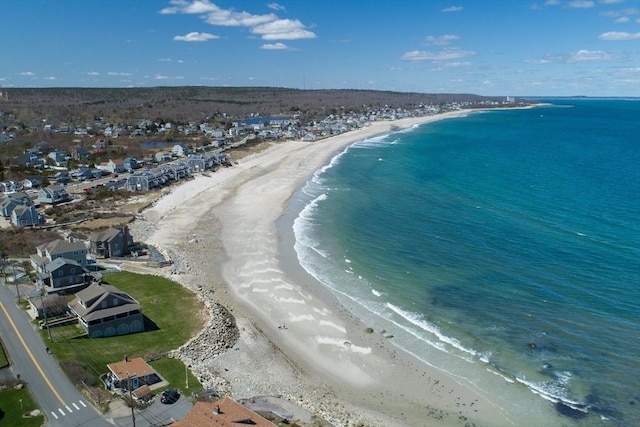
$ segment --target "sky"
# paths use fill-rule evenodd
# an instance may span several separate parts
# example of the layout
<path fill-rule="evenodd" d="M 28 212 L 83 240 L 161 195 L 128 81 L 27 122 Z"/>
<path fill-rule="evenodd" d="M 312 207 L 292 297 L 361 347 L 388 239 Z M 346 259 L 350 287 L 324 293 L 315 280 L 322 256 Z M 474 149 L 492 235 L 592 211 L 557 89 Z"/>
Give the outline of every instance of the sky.
<path fill-rule="evenodd" d="M 640 0 L 280 0 L 276 2 L 255 0 L 0 0 L 0 88 L 25 87 L 144 87 L 167 86 L 263 86 L 305 89 L 366 89 L 429 93 L 469 93 L 488 96 L 640 96 Z"/>

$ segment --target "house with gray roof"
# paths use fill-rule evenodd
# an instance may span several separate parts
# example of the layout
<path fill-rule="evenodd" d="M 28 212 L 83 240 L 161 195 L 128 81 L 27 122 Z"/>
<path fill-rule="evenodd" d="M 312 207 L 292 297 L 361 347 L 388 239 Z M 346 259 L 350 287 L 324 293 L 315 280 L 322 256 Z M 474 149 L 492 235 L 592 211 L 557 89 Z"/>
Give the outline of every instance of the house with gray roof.
<path fill-rule="evenodd" d="M 120 228 L 110 228 L 92 233 L 89 238 L 89 253 L 93 255 L 97 258 L 123 257 L 130 254 L 130 248 L 135 244 L 127 226 Z"/>
<path fill-rule="evenodd" d="M 93 277 L 88 270 L 75 261 L 67 258 L 57 258 L 44 266 L 44 271 L 38 274 L 39 284 L 47 289 L 48 293 L 57 293 L 63 291 L 68 292 L 86 286 L 93 281 Z"/>
<path fill-rule="evenodd" d="M 19 227 L 25 227 L 38 225 L 44 223 L 44 217 L 36 210 L 35 206 L 31 205 L 28 206 L 22 205 L 15 207 L 11 214 L 11 221 L 14 226 Z"/>
<path fill-rule="evenodd" d="M 15 193 L 5 194 L 0 201 L 0 212 L 4 218 L 10 218 L 14 209 L 19 206 L 33 206 L 34 204 L 30 197 L 24 192 L 17 192 Z"/>
<path fill-rule="evenodd" d="M 31 263 L 36 272 L 45 273 L 47 264 L 58 258 L 65 258 L 74 261 L 84 268 L 86 265 L 87 248 L 83 242 L 70 238 L 67 240 L 59 239 L 40 245 L 36 247 L 36 253 L 30 256 Z"/>
<path fill-rule="evenodd" d="M 143 331 L 144 319 L 141 306 L 137 301 L 126 293 L 111 285 L 94 283 L 85 289 L 77 293 L 75 298 L 68 306 L 71 313 L 77 317 L 79 324 L 87 333 L 90 338 L 94 338 L 128 334 Z"/>
<path fill-rule="evenodd" d="M 38 190 L 38 200 L 40 203 L 55 204 L 70 201 L 71 199 L 64 186 L 59 184 L 55 184 Z"/>

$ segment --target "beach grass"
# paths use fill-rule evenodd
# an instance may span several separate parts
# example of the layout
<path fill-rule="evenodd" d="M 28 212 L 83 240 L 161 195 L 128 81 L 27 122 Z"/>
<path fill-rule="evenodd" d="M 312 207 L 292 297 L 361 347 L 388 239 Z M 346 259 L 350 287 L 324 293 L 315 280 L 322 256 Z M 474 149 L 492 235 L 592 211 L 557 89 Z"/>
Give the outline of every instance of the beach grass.
<path fill-rule="evenodd" d="M 27 416 L 30 412 L 38 409 L 37 405 L 26 387 L 19 389 L 12 388 L 0 391 L 0 424 L 15 427 L 39 427 L 43 425 L 45 420 L 43 415 L 31 416 Z"/>
<path fill-rule="evenodd" d="M 151 275 L 143 275 L 127 272 L 105 274 L 104 281 L 129 294 L 141 304 L 145 318 L 144 332 L 120 336 L 97 338 L 88 338 L 78 326 L 74 325 L 51 329 L 53 341 L 48 340 L 46 330 L 42 331 L 43 339 L 61 363 L 67 361 L 79 363 L 96 381 L 100 375 L 107 372 L 107 364 L 123 360 L 125 356 L 132 357 L 142 357 L 148 360 L 164 357 L 169 350 L 175 349 L 185 343 L 202 328 L 207 317 L 202 302 L 191 292 L 179 284 L 165 278 Z"/>

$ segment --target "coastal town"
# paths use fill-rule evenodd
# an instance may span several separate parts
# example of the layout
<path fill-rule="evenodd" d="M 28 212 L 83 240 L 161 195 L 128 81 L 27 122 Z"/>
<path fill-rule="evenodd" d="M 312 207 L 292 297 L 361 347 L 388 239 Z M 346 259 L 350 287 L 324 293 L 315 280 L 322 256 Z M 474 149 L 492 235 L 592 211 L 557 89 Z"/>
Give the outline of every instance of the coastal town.
<path fill-rule="evenodd" d="M 219 261 L 203 262 L 202 257 L 223 251 L 233 260 L 250 247 L 236 249 L 234 241 L 202 219 L 211 212 L 224 224 L 245 214 L 219 206 L 218 197 L 231 189 L 238 192 L 241 175 L 248 183 L 261 177 L 259 170 L 279 170 L 292 180 L 285 188 L 296 188 L 305 177 L 322 166 L 332 152 L 361 139 L 446 117 L 457 117 L 472 109 L 512 108 L 524 105 L 512 98 L 416 104 L 413 108 L 385 105 L 346 111 L 337 110 L 311 121 L 298 111 L 286 115 L 276 111 L 236 116 L 220 111 L 213 120 L 139 119 L 115 122 L 96 115 L 91 122 L 54 121 L 45 114 L 25 124 L 16 112 L 1 108 L 13 96 L 9 90 L 0 98 L 1 210 L 2 314 L 14 320 L 11 334 L 31 334 L 30 345 L 17 351 L 25 356 L 6 355 L 4 388 L 22 389 L 35 379 L 42 363 L 52 370 L 62 369 L 75 390 L 59 409 L 40 410 L 35 402 L 28 416 L 47 421 L 47 425 L 81 425 L 82 407 L 94 406 L 103 425 L 148 425 L 202 426 L 245 424 L 258 425 L 340 426 L 387 425 L 386 416 L 345 403 L 331 387 L 300 379 L 316 368 L 287 360 L 263 335 L 270 329 L 291 335 L 305 333 L 274 317 L 257 326 L 250 324 L 239 300 L 232 296 L 239 289 Z M 436 405 L 428 407 L 429 418 L 463 426 L 473 414 L 470 409 L 484 404 L 466 394 L 469 411 L 458 413 Z M 245 219 L 233 236 L 259 234 L 282 213 L 276 208 Z M 273 362 L 274 375 L 246 377 L 246 365 L 238 361 L 238 354 L 256 364 L 255 355 Z M 357 337 L 370 348 L 387 349 L 388 333 L 360 332 Z M 21 359 L 34 365 L 18 374 L 8 361 Z M 360 348 L 342 334 L 336 340 L 350 344 L 338 351 Z M 440 393 L 448 381 L 438 379 L 429 384 Z M 279 190 L 276 206 L 285 205 L 287 190 Z M 295 154 L 299 159 L 280 166 L 280 161 Z M 316 312 L 329 313 L 328 305 L 317 305 Z M 259 280 L 261 271 L 245 272 Z M 270 301 L 253 302 L 269 308 Z M 269 204 L 263 197 L 253 203 Z M 275 300 L 290 301 L 290 295 Z M 235 275 L 241 278 L 244 266 Z"/>

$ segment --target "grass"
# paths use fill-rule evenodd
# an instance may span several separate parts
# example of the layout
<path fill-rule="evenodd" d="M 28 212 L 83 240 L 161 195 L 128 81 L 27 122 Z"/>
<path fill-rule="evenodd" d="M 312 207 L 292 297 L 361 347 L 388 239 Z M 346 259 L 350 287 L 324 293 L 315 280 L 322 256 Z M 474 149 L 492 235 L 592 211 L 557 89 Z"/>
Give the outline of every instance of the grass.
<path fill-rule="evenodd" d="M 104 281 L 129 294 L 141 304 L 145 320 L 144 332 L 127 335 L 92 339 L 81 335 L 84 331 L 75 325 L 51 329 L 53 342 L 49 342 L 45 331 L 42 331 L 43 338 L 59 361 L 78 361 L 97 379 L 99 375 L 107 372 L 107 364 L 123 360 L 125 355 L 131 358 L 140 356 L 148 359 L 161 357 L 170 350 L 177 348 L 189 340 L 203 326 L 205 318 L 203 305 L 194 294 L 177 283 L 164 278 L 150 275 L 142 275 L 126 272 L 105 274 Z"/>
<path fill-rule="evenodd" d="M 12 388 L 0 391 L 0 424 L 4 426 L 21 427 L 39 427 L 43 425 L 45 420 L 43 415 L 32 417 L 24 417 L 22 416 L 38 408 L 26 387 L 18 390 Z"/>
<path fill-rule="evenodd" d="M 182 393 L 187 395 L 198 392 L 202 390 L 202 386 L 196 377 L 192 374 L 190 370 L 186 370 L 185 365 L 178 359 L 163 358 L 148 363 L 170 383 L 170 387 L 179 389 Z M 187 385 L 187 375 L 188 377 L 188 388 Z"/>

